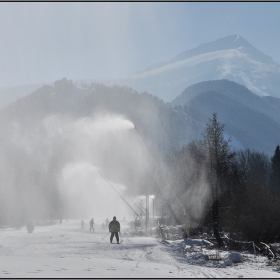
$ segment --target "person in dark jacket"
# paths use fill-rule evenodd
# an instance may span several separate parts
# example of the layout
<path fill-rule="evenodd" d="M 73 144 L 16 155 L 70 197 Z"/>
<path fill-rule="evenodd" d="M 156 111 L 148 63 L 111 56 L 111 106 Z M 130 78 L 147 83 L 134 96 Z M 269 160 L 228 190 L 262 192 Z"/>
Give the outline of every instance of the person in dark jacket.
<path fill-rule="evenodd" d="M 91 229 L 94 233 L 94 226 L 93 228 L 94 224 L 94 220 L 93 217 L 90 221 L 90 230 L 88 231 L 91 231 Z"/>
<path fill-rule="evenodd" d="M 118 245 L 119 243 L 119 236 L 118 234 L 120 230 L 120 223 L 117 221 L 115 216 L 114 216 L 112 221 L 109 224 L 109 230 L 111 233 L 110 240 L 110 242 L 111 244 L 114 236 L 115 235 Z"/>

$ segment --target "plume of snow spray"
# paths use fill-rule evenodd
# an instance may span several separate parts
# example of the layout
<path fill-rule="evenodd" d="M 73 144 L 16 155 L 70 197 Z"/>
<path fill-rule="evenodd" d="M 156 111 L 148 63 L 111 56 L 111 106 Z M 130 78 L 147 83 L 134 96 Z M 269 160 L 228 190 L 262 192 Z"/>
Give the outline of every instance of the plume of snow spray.
<path fill-rule="evenodd" d="M 68 205 L 75 205 L 75 207 L 69 207 L 69 214 L 82 217 L 83 216 L 89 217 L 95 213 L 104 217 L 118 215 L 116 211 L 122 216 L 134 214 L 124 202 L 121 197 L 126 191 L 131 191 L 131 189 L 137 189 L 139 183 L 150 167 L 151 161 L 147 155 L 144 148 L 131 131 L 135 126 L 132 122 L 119 115 L 111 115 L 107 114 L 90 118 L 86 118 L 75 121 L 63 120 L 58 127 L 56 122 L 55 126 L 59 135 L 64 141 L 64 147 L 69 153 L 67 162 L 62 168 L 59 183 L 61 193 L 65 195 Z M 117 193 L 108 185 L 107 178 L 110 183 L 118 186 L 120 193 Z M 54 119 L 46 120 L 53 123 Z M 119 186 L 128 186 L 122 188 Z M 103 179 L 100 174 L 105 177 Z"/>

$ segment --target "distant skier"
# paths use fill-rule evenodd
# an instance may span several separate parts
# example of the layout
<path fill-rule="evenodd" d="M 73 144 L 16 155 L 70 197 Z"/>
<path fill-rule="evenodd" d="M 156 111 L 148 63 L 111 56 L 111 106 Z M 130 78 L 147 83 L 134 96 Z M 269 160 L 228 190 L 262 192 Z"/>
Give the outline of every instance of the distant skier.
<path fill-rule="evenodd" d="M 84 230 L 84 222 L 85 221 L 81 220 L 81 229 Z"/>
<path fill-rule="evenodd" d="M 119 237 L 118 233 L 120 230 L 120 223 L 117 221 L 115 216 L 114 216 L 112 221 L 109 224 L 109 230 L 111 233 L 110 240 L 110 242 L 111 244 L 114 236 L 115 235 L 118 245 L 119 243 Z"/>
<path fill-rule="evenodd" d="M 92 218 L 90 221 L 90 232 L 92 230 L 94 233 L 94 228 L 93 227 L 94 223 L 94 219 Z"/>
<path fill-rule="evenodd" d="M 108 228 L 109 224 L 109 219 L 107 218 L 105 222 L 105 223 Z"/>
<path fill-rule="evenodd" d="M 27 224 L 27 229 L 28 233 L 33 233 L 34 229 L 34 223 L 31 221 L 30 220 Z"/>

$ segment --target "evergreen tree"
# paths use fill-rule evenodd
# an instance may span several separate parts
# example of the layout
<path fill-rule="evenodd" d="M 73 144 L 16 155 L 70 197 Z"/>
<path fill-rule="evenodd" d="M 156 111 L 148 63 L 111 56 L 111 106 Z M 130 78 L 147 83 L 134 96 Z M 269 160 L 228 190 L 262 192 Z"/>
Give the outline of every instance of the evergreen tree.
<path fill-rule="evenodd" d="M 280 190 L 280 150 L 279 145 L 277 145 L 274 155 L 271 159 L 272 165 L 272 171 L 270 179 L 270 184 L 272 187 L 277 189 Z"/>
<path fill-rule="evenodd" d="M 212 204 L 211 208 L 212 212 L 213 226 L 214 234 L 218 243 L 218 246 L 222 247 L 223 243 L 219 233 L 219 197 L 222 191 L 225 189 L 228 176 L 231 170 L 231 164 L 235 156 L 235 153 L 230 151 L 230 147 L 229 145 L 230 139 L 226 140 L 223 135 L 224 128 L 224 124 L 220 124 L 217 119 L 217 115 L 218 114 L 214 113 L 212 119 L 210 119 L 206 126 L 205 132 L 202 135 L 201 146 L 204 153 L 207 170 L 208 178 L 211 190 L 212 198 Z"/>

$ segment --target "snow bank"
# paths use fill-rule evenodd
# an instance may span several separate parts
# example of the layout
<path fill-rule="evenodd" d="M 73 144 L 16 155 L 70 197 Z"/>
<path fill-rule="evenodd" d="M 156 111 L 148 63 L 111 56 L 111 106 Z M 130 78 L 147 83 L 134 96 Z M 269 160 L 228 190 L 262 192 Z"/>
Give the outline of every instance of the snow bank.
<path fill-rule="evenodd" d="M 215 254 L 217 250 L 210 250 L 197 244 L 203 244 L 203 240 L 195 240 L 185 239 L 173 241 L 161 241 L 151 237 L 122 237 L 122 244 L 110 244 L 109 235 L 104 238 L 108 231 L 101 230 L 101 224 L 96 223 L 94 233 L 80 229 L 80 220 L 74 221 L 70 220 L 61 224 L 57 223 L 50 226 L 38 226 L 32 234 L 27 233 L 26 227 L 19 229 L 6 228 L 0 230 L 0 260 L 1 264 L 0 277 L 5 278 L 243 278 L 254 278 L 258 277 L 279 278 L 280 274 L 271 267 L 267 266 L 265 257 L 248 254 L 242 263 L 233 263 L 229 266 L 228 252 L 219 251 L 222 260 L 206 260 L 205 255 L 210 254 Z M 186 252 L 184 248 L 191 242 L 195 244 L 190 252 Z"/>

